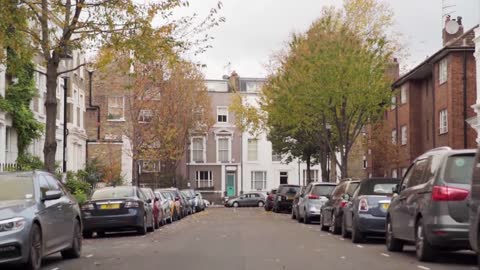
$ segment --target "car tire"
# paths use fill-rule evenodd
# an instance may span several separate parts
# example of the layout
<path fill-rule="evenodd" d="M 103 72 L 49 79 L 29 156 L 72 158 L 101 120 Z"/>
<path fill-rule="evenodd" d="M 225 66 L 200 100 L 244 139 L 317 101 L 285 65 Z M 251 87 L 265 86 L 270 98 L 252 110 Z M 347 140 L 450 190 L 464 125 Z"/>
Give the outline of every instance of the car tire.
<path fill-rule="evenodd" d="M 424 262 L 426 262 L 433 261 L 435 257 L 436 253 L 436 251 L 434 247 L 430 245 L 428 241 L 425 236 L 424 230 L 425 228 L 423 224 L 423 220 L 421 217 L 417 222 L 415 233 L 415 239 L 416 255 L 418 260 Z"/>
<path fill-rule="evenodd" d="M 304 224 L 310 224 L 311 222 L 311 221 L 307 214 L 307 210 L 305 208 L 304 210 L 304 214 L 305 212 L 303 219 Z"/>
<path fill-rule="evenodd" d="M 61 250 L 61 255 L 63 259 L 75 259 L 80 257 L 81 256 L 82 246 L 82 239 L 81 226 L 79 221 L 75 220 L 73 237 L 72 242 L 72 246 L 69 248 L 62 251 Z"/>
<path fill-rule="evenodd" d="M 352 235 L 350 234 L 352 233 L 348 232 L 346 224 L 346 220 L 345 215 L 343 215 L 342 222 L 341 232 L 341 236 L 344 238 L 348 238 Z"/>
<path fill-rule="evenodd" d="M 89 239 L 93 237 L 93 232 L 89 231 L 84 231 L 83 234 L 83 238 L 85 239 Z"/>
<path fill-rule="evenodd" d="M 320 227 L 321 231 L 328 231 L 328 229 L 329 227 L 324 225 L 324 216 L 322 212 L 320 215 Z"/>
<path fill-rule="evenodd" d="M 237 202 L 235 202 L 231 205 L 235 208 L 238 208 L 239 207 L 239 203 Z"/>
<path fill-rule="evenodd" d="M 138 234 L 142 235 L 146 235 L 147 233 L 147 218 L 144 214 L 142 226 L 137 230 Z"/>
<path fill-rule="evenodd" d="M 291 219 L 295 220 L 296 218 L 296 214 L 294 210 L 294 208 L 292 208 L 291 215 Z"/>
<path fill-rule="evenodd" d="M 388 251 L 395 252 L 399 252 L 403 251 L 404 243 L 403 241 L 394 237 L 391 221 L 391 219 L 387 217 L 386 232 L 386 246 Z"/>
<path fill-rule="evenodd" d="M 359 229 L 357 225 L 355 220 L 353 218 L 352 221 L 352 233 L 351 238 L 353 243 L 360 243 L 364 242 L 364 235 Z"/>
<path fill-rule="evenodd" d="M 40 227 L 36 224 L 33 224 L 31 232 L 30 247 L 29 256 L 27 262 L 24 266 L 24 269 L 29 270 L 38 270 L 41 268 L 43 253 L 43 246 L 42 235 Z"/>
<path fill-rule="evenodd" d="M 96 232 L 96 236 L 97 238 L 100 237 L 102 238 L 105 237 L 105 232 Z"/>
<path fill-rule="evenodd" d="M 264 202 L 263 201 L 259 201 L 258 203 L 258 207 L 263 207 L 264 206 Z"/>
<path fill-rule="evenodd" d="M 338 224 L 337 216 L 334 211 L 332 214 L 331 220 L 331 224 L 329 228 L 329 231 L 333 234 L 339 234 L 340 232 L 340 230 Z"/>

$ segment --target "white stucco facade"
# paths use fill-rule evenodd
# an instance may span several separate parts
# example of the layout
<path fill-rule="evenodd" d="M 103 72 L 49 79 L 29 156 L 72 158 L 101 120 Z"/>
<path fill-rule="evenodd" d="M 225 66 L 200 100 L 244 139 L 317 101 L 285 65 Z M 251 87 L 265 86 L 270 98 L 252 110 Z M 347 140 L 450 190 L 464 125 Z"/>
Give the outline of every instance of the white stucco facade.
<path fill-rule="evenodd" d="M 480 146 L 480 80 L 478 79 L 477 80 L 477 97 L 476 104 L 472 106 L 476 113 L 477 114 L 476 119 L 471 119 L 470 118 L 469 123 L 477 132 L 477 142 Z M 480 78 L 480 28 L 476 28 L 475 33 L 475 45 L 476 51 L 475 49 L 476 65 L 476 78 L 478 78 Z"/>

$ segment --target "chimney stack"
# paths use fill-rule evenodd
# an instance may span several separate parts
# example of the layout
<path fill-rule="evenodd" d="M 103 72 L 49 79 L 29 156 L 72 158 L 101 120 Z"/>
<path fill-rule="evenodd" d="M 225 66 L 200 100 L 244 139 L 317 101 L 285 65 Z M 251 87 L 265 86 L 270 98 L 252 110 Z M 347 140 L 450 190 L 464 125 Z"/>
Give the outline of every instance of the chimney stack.
<path fill-rule="evenodd" d="M 462 22 L 462 17 L 458 15 L 457 19 L 451 19 L 451 15 L 447 15 L 446 18 L 444 27 L 442 32 L 443 40 L 443 46 L 445 46 L 451 41 L 455 39 L 464 34 L 464 28 Z"/>

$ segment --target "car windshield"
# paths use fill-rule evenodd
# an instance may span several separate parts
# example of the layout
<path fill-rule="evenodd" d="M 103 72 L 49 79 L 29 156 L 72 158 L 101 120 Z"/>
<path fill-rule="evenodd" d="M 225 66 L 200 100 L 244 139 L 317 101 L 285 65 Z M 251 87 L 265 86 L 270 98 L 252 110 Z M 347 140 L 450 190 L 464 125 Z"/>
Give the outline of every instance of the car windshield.
<path fill-rule="evenodd" d="M 474 155 L 472 154 L 470 155 L 460 155 L 452 156 L 448 158 L 444 177 L 444 181 L 448 183 L 465 184 L 469 184 L 471 180 L 472 176 L 474 160 Z"/>
<path fill-rule="evenodd" d="M 293 195 L 297 193 L 300 189 L 300 187 L 298 186 L 283 186 L 279 188 L 278 193 L 287 194 L 291 194 Z"/>
<path fill-rule="evenodd" d="M 359 195 L 391 195 L 393 192 L 394 187 L 401 181 L 398 179 L 379 179 L 377 180 L 366 180 L 368 181 L 362 183 L 359 191 Z"/>
<path fill-rule="evenodd" d="M 125 198 L 134 197 L 134 189 L 130 187 L 108 187 L 110 188 L 106 188 L 100 189 L 95 191 L 92 196 L 92 200 L 114 199 L 118 199 Z"/>
<path fill-rule="evenodd" d="M 151 191 L 149 191 L 151 190 L 147 188 L 143 188 L 141 189 L 146 196 L 147 198 L 152 199 L 153 199 L 153 195 Z"/>
<path fill-rule="evenodd" d="M 34 189 L 33 180 L 31 175 L 0 175 L 0 187 L 1 185 L 0 194 L 0 201 L 17 200 L 21 200 L 32 199 L 34 196 Z"/>
<path fill-rule="evenodd" d="M 332 193 L 336 186 L 332 185 L 316 185 L 313 187 L 312 194 L 320 196 L 326 196 Z"/>
<path fill-rule="evenodd" d="M 171 200 L 172 198 L 171 194 L 167 192 L 161 192 L 162 195 L 166 198 Z"/>

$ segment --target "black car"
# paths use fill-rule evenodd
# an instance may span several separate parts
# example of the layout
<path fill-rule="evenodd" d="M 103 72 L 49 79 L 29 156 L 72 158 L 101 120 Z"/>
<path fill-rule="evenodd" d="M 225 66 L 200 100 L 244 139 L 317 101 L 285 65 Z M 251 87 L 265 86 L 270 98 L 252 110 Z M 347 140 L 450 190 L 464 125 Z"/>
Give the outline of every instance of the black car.
<path fill-rule="evenodd" d="M 453 150 L 447 147 L 442 147 L 428 152 L 417 158 L 409 168 L 395 192 L 388 211 L 386 224 L 387 224 L 386 242 L 388 251 L 402 251 L 404 244 L 415 243 L 417 258 L 421 261 L 427 261 L 435 259 L 438 250 L 455 250 L 470 249 L 469 236 L 469 218 L 467 200 L 470 190 L 470 183 L 474 166 L 475 150 Z"/>
<path fill-rule="evenodd" d="M 274 203 L 272 211 L 275 212 L 287 211 L 289 212 L 291 211 L 292 205 L 294 198 L 297 193 L 301 188 L 299 185 L 291 185 L 283 184 L 285 185 L 280 185 L 277 190 L 277 192 L 274 198 Z"/>
<path fill-rule="evenodd" d="M 400 179 L 380 178 L 370 178 L 362 180 L 359 186 L 350 199 L 346 194 L 345 199 L 350 201 L 344 209 L 342 228 L 342 236 L 345 238 L 351 235 L 353 243 L 361 243 L 368 235 L 385 236 L 385 224 L 387 212 L 393 193 L 393 191 L 400 181 Z"/>
<path fill-rule="evenodd" d="M 147 198 L 140 188 L 129 186 L 119 186 L 115 187 L 107 187 L 95 190 L 90 200 L 82 206 L 82 216 L 84 223 L 83 233 L 86 238 L 91 237 L 94 231 L 98 235 L 102 235 L 106 232 L 115 231 L 126 231 L 135 230 L 140 234 L 145 235 L 148 230 L 153 231 L 155 227 L 155 221 L 153 215 L 153 210 L 151 204 L 151 200 Z"/>
<path fill-rule="evenodd" d="M 264 209 L 267 211 L 271 211 L 273 208 L 274 202 L 274 198 L 277 191 L 276 189 L 272 189 L 271 191 L 267 193 L 266 201 L 265 202 Z"/>
<path fill-rule="evenodd" d="M 341 230 L 341 224 L 343 217 L 343 209 L 347 206 L 348 202 L 345 195 L 352 197 L 356 189 L 360 183 L 360 180 L 347 179 L 343 179 L 337 186 L 333 191 L 332 194 L 328 196 L 329 200 L 322 206 L 320 213 L 320 225 L 322 230 L 326 230 L 329 229 L 331 233 L 335 234 L 339 234 Z"/>

